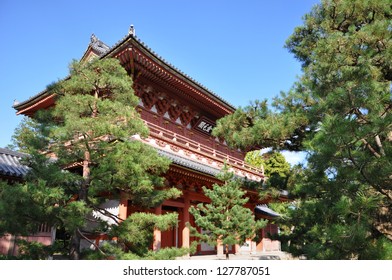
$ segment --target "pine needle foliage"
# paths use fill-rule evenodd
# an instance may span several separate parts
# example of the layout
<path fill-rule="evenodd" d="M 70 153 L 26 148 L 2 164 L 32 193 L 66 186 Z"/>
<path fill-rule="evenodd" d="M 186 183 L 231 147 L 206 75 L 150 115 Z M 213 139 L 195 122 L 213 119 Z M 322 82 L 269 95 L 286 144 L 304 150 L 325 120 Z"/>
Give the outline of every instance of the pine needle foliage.
<path fill-rule="evenodd" d="M 256 221 L 253 212 L 244 206 L 248 200 L 245 196 L 245 191 L 241 189 L 242 184 L 242 180 L 235 177 L 233 173 L 229 171 L 226 165 L 221 173 L 216 176 L 224 183 L 222 185 L 214 184 L 212 189 L 208 189 L 207 187 L 203 187 L 204 194 L 212 201 L 209 203 L 200 203 L 196 207 L 192 206 L 189 211 L 194 217 L 196 225 L 200 228 L 204 230 L 204 233 L 199 232 L 196 228 L 190 227 L 193 235 L 199 238 L 199 242 L 205 242 L 212 246 L 216 246 L 218 242 L 224 246 L 227 259 L 229 255 L 229 245 L 243 244 L 247 238 L 252 239 L 254 238 L 258 230 L 266 225 L 268 221 L 260 220 Z"/>
<path fill-rule="evenodd" d="M 303 25 L 297 27 L 286 43 L 286 47 L 301 63 L 303 72 L 290 91 L 276 97 L 270 107 L 264 102 L 256 102 L 244 108 L 239 108 L 233 115 L 220 119 L 213 133 L 218 136 L 227 138 L 231 145 L 249 149 L 269 147 L 294 151 L 306 151 L 308 155 L 307 165 L 290 180 L 291 194 L 297 195 L 296 207 L 292 208 L 291 230 L 287 232 L 288 249 L 312 259 L 344 259 L 391 258 L 392 227 L 390 222 L 392 215 L 392 125 L 392 105 L 391 92 L 392 70 L 392 7 L 389 0 L 323 0 L 303 17 Z"/>

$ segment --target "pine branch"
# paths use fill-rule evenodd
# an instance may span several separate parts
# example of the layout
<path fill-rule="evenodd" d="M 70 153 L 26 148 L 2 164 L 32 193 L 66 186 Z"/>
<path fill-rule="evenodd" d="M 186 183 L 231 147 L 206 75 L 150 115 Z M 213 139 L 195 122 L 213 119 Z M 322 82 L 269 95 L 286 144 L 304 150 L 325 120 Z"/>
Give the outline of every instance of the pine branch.
<path fill-rule="evenodd" d="M 380 186 L 379 186 L 376 184 L 371 180 L 368 177 L 365 173 L 364 169 L 364 165 L 360 166 L 354 158 L 351 153 L 350 149 L 348 149 L 349 157 L 351 161 L 356 167 L 359 171 L 362 176 L 369 185 L 382 194 L 390 200 L 392 201 L 392 192 L 389 190 L 385 190 Z"/>
<path fill-rule="evenodd" d="M 371 144 L 367 142 L 363 137 L 361 140 L 369 150 L 375 157 L 380 158 L 381 156 L 371 145 Z"/>
<path fill-rule="evenodd" d="M 376 135 L 375 138 L 376 143 L 379 148 L 379 150 L 382 156 L 385 156 L 385 152 L 379 136 L 380 135 Z"/>
<path fill-rule="evenodd" d="M 119 220 L 122 221 L 124 221 L 125 220 L 121 218 L 116 215 L 115 215 L 111 213 L 105 209 L 92 205 L 93 209 L 94 209 L 104 215 L 111 219 L 118 224 L 120 224 Z"/>
<path fill-rule="evenodd" d="M 95 242 L 90 241 L 87 236 L 86 236 L 81 232 L 79 228 L 77 230 L 78 234 L 80 234 L 80 236 L 84 238 L 84 240 L 91 244 L 101 253 L 105 256 L 107 256 L 107 254 L 101 250 L 97 244 L 95 244 Z"/>

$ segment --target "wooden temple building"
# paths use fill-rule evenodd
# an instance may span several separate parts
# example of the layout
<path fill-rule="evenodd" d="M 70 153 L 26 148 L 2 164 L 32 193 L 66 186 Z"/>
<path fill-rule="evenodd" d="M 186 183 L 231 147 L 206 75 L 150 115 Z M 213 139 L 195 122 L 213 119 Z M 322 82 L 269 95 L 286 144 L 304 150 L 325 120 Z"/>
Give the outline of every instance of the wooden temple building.
<path fill-rule="evenodd" d="M 165 247 L 188 247 L 192 241 L 188 228 L 184 225 L 188 222 L 193 223 L 192 217 L 189 212 L 189 206 L 208 201 L 202 191 L 202 186 L 210 187 L 215 183 L 219 183 L 215 176 L 219 173 L 225 162 L 231 166 L 235 174 L 253 181 L 260 182 L 264 180 L 263 170 L 257 169 L 244 162 L 245 152 L 229 148 L 223 139 L 218 139 L 212 136 L 211 132 L 214 127 L 216 120 L 234 112 L 235 108 L 227 102 L 164 60 L 144 44 L 134 33 L 132 26 L 129 34 L 112 47 L 108 46 L 92 34 L 90 43 L 81 59 L 87 61 L 96 57 L 103 59 L 107 57 L 117 58 L 133 80 L 134 91 L 140 100 L 138 108 L 142 118 L 150 129 L 149 138 L 139 140 L 157 149 L 160 154 L 169 158 L 172 162 L 169 170 L 165 175 L 168 185 L 177 187 L 184 193 L 179 199 L 166 201 L 152 212 L 159 214 L 177 211 L 179 219 L 177 228 L 164 232 L 154 231 L 155 240 L 152 246 L 155 250 Z M 279 242 L 268 239 L 269 233 L 277 233 L 277 225 L 271 223 L 261 231 L 260 239 L 231 249 L 235 252 L 249 252 L 279 250 L 280 246 Z M 47 108 L 54 105 L 54 96 L 44 91 L 14 106 L 18 114 L 32 116 L 37 110 Z M 247 206 L 254 211 L 257 218 L 273 220 L 277 215 L 265 205 L 269 201 L 260 201 L 257 191 L 248 189 L 246 194 L 249 198 Z M 135 210 L 129 204 L 125 196 L 117 200 L 109 201 L 106 208 L 124 219 Z M 198 246 L 198 254 L 213 254 L 219 252 L 221 248 L 211 248 L 205 243 Z"/>

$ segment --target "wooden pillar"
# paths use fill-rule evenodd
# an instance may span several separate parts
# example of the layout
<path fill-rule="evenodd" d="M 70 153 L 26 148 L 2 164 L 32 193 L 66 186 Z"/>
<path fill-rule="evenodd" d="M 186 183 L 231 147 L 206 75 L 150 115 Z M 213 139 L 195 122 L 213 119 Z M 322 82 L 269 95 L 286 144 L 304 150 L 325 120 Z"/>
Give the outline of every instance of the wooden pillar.
<path fill-rule="evenodd" d="M 217 256 L 220 257 L 224 256 L 224 247 L 221 240 L 219 238 L 217 241 Z"/>
<path fill-rule="evenodd" d="M 189 207 L 190 209 L 190 201 L 189 197 L 187 193 L 185 193 L 184 196 L 184 203 L 183 216 L 184 224 L 183 222 L 182 237 L 182 247 L 185 248 L 189 248 L 190 246 L 190 230 L 187 224 L 190 220 Z"/>
<path fill-rule="evenodd" d="M 237 254 L 235 255 L 240 254 L 240 248 L 241 248 L 239 244 L 235 244 L 235 252 L 233 253 Z"/>
<path fill-rule="evenodd" d="M 257 254 L 257 245 L 256 241 L 251 240 L 251 254 Z"/>
<path fill-rule="evenodd" d="M 128 208 L 128 199 L 127 195 L 123 192 L 122 191 L 120 195 L 119 212 L 119 217 L 120 221 L 125 220 L 127 218 Z"/>
<path fill-rule="evenodd" d="M 157 229 L 154 229 L 154 236 L 153 249 L 154 251 L 158 251 L 161 247 L 161 231 Z M 161 205 L 156 208 L 155 209 L 155 214 L 157 215 L 161 215 L 162 213 L 162 207 Z"/>

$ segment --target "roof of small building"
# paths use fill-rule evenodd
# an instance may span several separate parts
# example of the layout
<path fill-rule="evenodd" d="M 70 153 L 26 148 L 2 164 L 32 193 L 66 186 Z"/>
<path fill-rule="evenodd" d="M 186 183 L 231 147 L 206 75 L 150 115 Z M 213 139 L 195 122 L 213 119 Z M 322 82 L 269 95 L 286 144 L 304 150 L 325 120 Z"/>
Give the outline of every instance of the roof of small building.
<path fill-rule="evenodd" d="M 28 169 L 28 167 L 22 164 L 20 160 L 24 157 L 28 156 L 27 155 L 27 154 L 22 153 L 3 148 L 0 148 L 0 177 L 3 176 L 21 178 L 27 173 Z"/>

